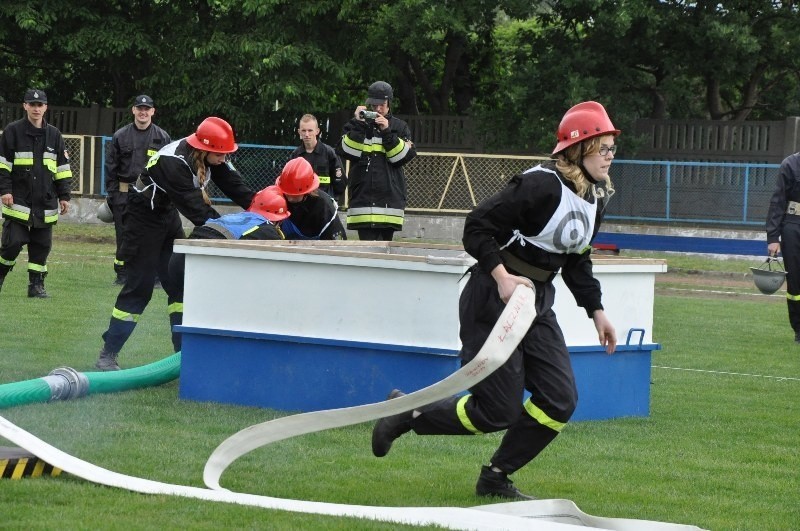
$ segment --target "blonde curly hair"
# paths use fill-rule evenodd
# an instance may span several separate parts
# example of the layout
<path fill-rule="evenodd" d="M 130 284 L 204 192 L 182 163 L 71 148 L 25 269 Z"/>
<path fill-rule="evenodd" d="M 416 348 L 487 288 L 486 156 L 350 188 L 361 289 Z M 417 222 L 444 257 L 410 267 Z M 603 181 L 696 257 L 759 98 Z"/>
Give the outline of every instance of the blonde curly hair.
<path fill-rule="evenodd" d="M 578 165 L 579 161 L 587 156 L 599 153 L 601 145 L 601 140 L 605 135 L 594 137 L 582 142 L 576 143 L 560 152 L 556 156 L 556 167 L 562 174 L 565 178 L 574 183 L 576 190 L 576 194 L 581 197 L 585 197 L 588 191 L 593 185 Z M 612 195 L 615 192 L 610 177 L 605 183 L 604 187 L 608 195 Z"/>

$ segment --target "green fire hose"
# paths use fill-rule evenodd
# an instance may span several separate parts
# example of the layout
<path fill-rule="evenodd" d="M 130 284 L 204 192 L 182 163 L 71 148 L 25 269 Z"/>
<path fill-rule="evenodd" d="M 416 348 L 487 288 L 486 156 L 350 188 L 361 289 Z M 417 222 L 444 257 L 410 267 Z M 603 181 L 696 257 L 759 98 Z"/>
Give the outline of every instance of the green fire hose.
<path fill-rule="evenodd" d="M 0 384 L 0 409 L 37 402 L 46 402 L 78 398 L 91 394 L 117 392 L 160 385 L 179 378 L 181 353 L 177 352 L 173 355 L 156 362 L 138 367 L 116 371 L 81 373 L 69 367 L 55 369 L 45 377 L 7 384 Z"/>

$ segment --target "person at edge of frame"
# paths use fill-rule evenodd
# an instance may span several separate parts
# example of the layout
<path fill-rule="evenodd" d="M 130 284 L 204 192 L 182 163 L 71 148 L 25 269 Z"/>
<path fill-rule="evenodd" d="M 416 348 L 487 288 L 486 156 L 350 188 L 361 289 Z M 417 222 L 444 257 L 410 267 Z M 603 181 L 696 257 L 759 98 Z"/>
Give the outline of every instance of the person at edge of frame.
<path fill-rule="evenodd" d="M 376 81 L 368 89 L 365 104 L 356 107 L 353 117 L 344 126 L 339 152 L 344 158 L 351 161 L 348 177 L 349 197 L 346 221 L 348 229 L 357 231 L 360 240 L 375 241 L 391 241 L 396 231 L 402 230 L 407 199 L 407 185 L 403 166 L 416 156 L 416 152 L 409 127 L 404 121 L 392 115 L 390 108 L 393 97 L 393 88 L 385 81 Z"/>
<path fill-rule="evenodd" d="M 794 341 L 800 345 L 800 152 L 788 156 L 781 163 L 778 172 L 776 188 L 770 200 L 766 223 L 767 245 L 768 256 L 775 257 L 781 252 L 786 273 L 787 289 L 787 307 L 789 323 L 794 333 Z"/>
<path fill-rule="evenodd" d="M 314 171 L 318 175 L 320 182 L 320 190 L 334 198 L 338 203 L 342 203 L 347 184 L 347 180 L 344 175 L 342 163 L 334 148 L 319 140 L 320 131 L 317 118 L 311 114 L 305 114 L 300 118 L 298 132 L 302 144 L 291 153 L 290 159 L 301 157 L 306 159 L 311 165 Z"/>
<path fill-rule="evenodd" d="M 47 260 L 52 248 L 52 230 L 60 215 L 66 215 L 70 209 L 72 173 L 64 140 L 60 131 L 44 119 L 48 106 L 48 97 L 42 89 L 28 89 L 23 96 L 23 107 L 27 116 L 8 125 L 0 137 L 0 200 L 2 204 L 3 229 L 0 241 L 0 289 L 9 271 L 13 269 L 23 246 L 28 245 L 28 298 L 49 298 L 43 280 L 48 275 Z"/>
<path fill-rule="evenodd" d="M 343 226 L 338 216 L 338 205 L 332 197 L 319 189 L 319 178 L 308 161 L 303 158 L 296 158 L 288 161 L 276 181 L 276 186 L 285 195 L 292 215 L 282 223 L 281 228 L 287 240 L 346 240 L 347 236 Z"/>
<path fill-rule="evenodd" d="M 537 317 L 509 359 L 498 369 L 469 390 L 470 394 L 445 399 L 412 411 L 380 419 L 372 430 L 372 451 L 377 458 L 387 455 L 394 440 L 412 429 L 417 435 L 474 435 L 507 430 L 489 463 L 481 468 L 475 490 L 477 495 L 514 499 L 533 499 L 516 488 L 509 477 L 532 460 L 559 435 L 577 406 L 577 389 L 566 342 L 553 309 L 555 294 L 553 280 L 558 271 L 577 302 L 593 321 L 601 344 L 609 355 L 616 350 L 616 331 L 602 309 L 600 284 L 592 275 L 591 242 L 599 228 L 608 201 L 614 189 L 608 174 L 616 152 L 615 137 L 619 134 L 600 103 L 589 101 L 572 106 L 564 115 L 557 130 L 557 141 L 551 159 L 512 178 L 502 190 L 480 203 L 466 218 L 463 237 L 464 248 L 476 261 L 460 297 L 459 306 L 462 365 L 471 361 L 479 351 L 518 284 L 534 288 Z M 404 395 L 396 388 L 389 393 L 389 399 Z M 523 403 L 524 390 L 532 393 Z"/>
<path fill-rule="evenodd" d="M 178 290 L 168 272 L 174 241 L 185 237 L 179 213 L 196 226 L 204 225 L 209 219 L 219 218 L 220 214 L 212 206 L 206 188 L 211 181 L 236 204 L 245 209 L 251 205 L 254 194 L 245 184 L 241 175 L 228 160 L 229 155 L 238 149 L 231 125 L 223 119 L 211 116 L 202 121 L 193 134 L 168 144 L 149 160 L 144 171 L 129 192 L 127 211 L 124 222 L 122 254 L 127 270 L 126 281 L 117 298 L 112 311 L 108 328 L 102 335 L 103 343 L 95 368 L 102 371 L 119 370 L 118 354 L 135 329 L 137 321 L 151 299 L 157 274 L 167 295 L 168 312 L 171 328 L 182 322 L 183 304 L 177 300 Z M 181 334 L 172 328 L 172 341 L 175 352 L 181 351 Z"/>
<path fill-rule="evenodd" d="M 106 154 L 105 165 L 105 182 L 108 199 L 107 204 L 112 214 L 115 231 L 116 251 L 113 265 L 115 274 L 115 285 L 125 285 L 125 264 L 120 255 L 122 241 L 123 221 L 126 208 L 129 189 L 141 173 L 150 157 L 157 153 L 161 148 L 171 143 L 170 135 L 152 121 L 156 111 L 153 98 L 143 93 L 135 98 L 131 108 L 133 122 L 120 127 L 114 134 Z"/>

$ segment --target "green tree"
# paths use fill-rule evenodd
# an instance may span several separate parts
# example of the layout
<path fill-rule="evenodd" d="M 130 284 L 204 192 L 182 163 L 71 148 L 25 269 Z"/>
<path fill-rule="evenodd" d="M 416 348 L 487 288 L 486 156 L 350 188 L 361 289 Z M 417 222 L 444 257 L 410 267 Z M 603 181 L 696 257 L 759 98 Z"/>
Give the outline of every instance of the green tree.
<path fill-rule="evenodd" d="M 755 0 L 687 2 L 680 0 L 566 0 L 538 2 L 519 0 L 400 0 L 376 3 L 368 0 L 320 0 L 302 3 L 277 0 L 62 0 L 56 4 L 42 0 L 9 0 L 0 4 L 0 99 L 18 101 L 27 86 L 42 86 L 51 94 L 51 105 L 105 105 L 127 107 L 134 95 L 145 91 L 157 99 L 159 123 L 176 136 L 190 132 L 202 118 L 214 114 L 232 121 L 242 142 L 293 143 L 296 118 L 306 112 L 347 118 L 372 81 L 384 79 L 395 87 L 394 111 L 401 114 L 468 114 L 477 118 L 487 148 L 506 151 L 545 152 L 552 148 L 553 133 L 565 109 L 581 100 L 594 99 L 607 105 L 615 122 L 629 134 L 636 118 L 780 119 L 788 113 L 800 113 L 800 39 L 798 6 L 793 2 Z M 626 147 L 636 145 L 633 136 L 626 136 Z"/>
<path fill-rule="evenodd" d="M 497 58 L 504 64 L 497 69 L 503 89 L 480 105 L 481 116 L 494 115 L 495 121 L 481 120 L 492 148 L 546 151 L 552 147 L 553 133 L 564 110 L 581 100 L 594 99 L 607 106 L 616 124 L 626 132 L 623 149 L 634 150 L 638 139 L 630 135 L 637 118 L 781 119 L 792 108 L 796 109 L 800 72 L 797 53 L 800 36 L 793 28 L 800 27 L 797 5 L 775 2 L 688 2 L 665 0 L 561 0 L 541 10 L 535 18 L 524 22 L 504 21 L 497 26 Z M 516 138 L 504 140 L 503 131 L 516 131 Z"/>

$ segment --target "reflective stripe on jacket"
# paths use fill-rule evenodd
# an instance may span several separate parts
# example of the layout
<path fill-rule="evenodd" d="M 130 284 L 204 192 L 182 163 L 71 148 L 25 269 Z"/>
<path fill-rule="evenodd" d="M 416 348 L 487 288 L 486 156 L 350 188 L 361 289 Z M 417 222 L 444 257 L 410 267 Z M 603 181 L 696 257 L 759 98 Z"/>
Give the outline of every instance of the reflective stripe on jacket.
<path fill-rule="evenodd" d="M 373 122 L 352 119 L 345 125 L 339 153 L 352 162 L 348 177 L 349 185 L 349 208 L 347 212 L 347 225 L 348 229 L 369 228 L 391 228 L 397 230 L 402 229 L 407 198 L 406 180 L 402 166 L 416 156 L 416 151 L 410 139 L 410 129 L 404 121 L 389 115 L 389 127 L 381 132 Z"/>
<path fill-rule="evenodd" d="M 41 129 L 35 128 L 26 117 L 8 125 L 0 138 L 0 195 L 13 194 L 14 203 L 10 206 L 2 205 L 2 216 L 29 225 L 32 215 L 40 216 L 47 225 L 58 222 L 59 200 L 70 200 L 70 190 L 72 174 L 63 138 L 58 129 L 44 122 Z"/>

